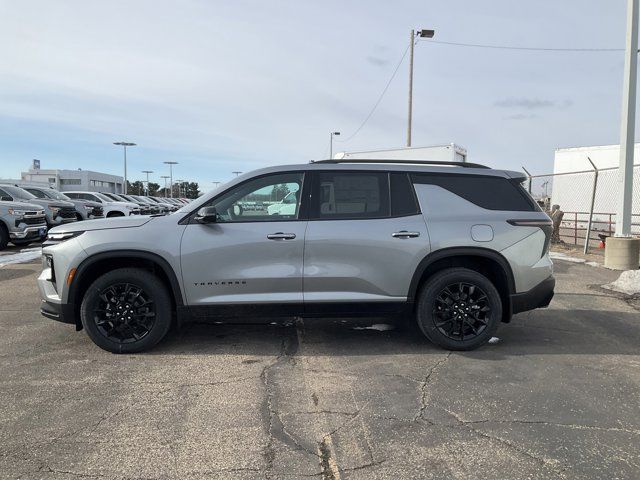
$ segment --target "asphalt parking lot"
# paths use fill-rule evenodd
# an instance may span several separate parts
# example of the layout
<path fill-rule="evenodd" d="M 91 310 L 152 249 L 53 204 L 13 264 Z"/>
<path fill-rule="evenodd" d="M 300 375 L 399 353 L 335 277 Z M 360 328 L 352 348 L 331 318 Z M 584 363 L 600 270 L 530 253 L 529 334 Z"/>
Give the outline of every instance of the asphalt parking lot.
<path fill-rule="evenodd" d="M 486 479 L 575 478 L 640 479 L 640 317 L 632 302 L 594 287 L 617 278 L 617 273 L 588 265 L 556 261 L 557 294 L 549 309 L 519 315 L 498 330 L 499 342 L 468 353 L 446 353 L 407 330 L 366 329 L 362 323 L 319 320 L 260 326 L 193 325 L 172 335 L 151 353 L 117 356 L 96 348 L 84 333 L 41 317 L 35 280 L 40 263 L 9 264 L 0 268 L 0 470 L 1 478 L 103 479 L 266 478 L 482 478 Z"/>

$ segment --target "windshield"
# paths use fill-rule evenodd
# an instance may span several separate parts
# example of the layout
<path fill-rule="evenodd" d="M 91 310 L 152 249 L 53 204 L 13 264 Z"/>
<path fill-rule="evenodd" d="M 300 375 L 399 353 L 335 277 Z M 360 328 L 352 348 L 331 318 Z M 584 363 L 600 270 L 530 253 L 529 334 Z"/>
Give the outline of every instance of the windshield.
<path fill-rule="evenodd" d="M 97 192 L 92 192 L 92 194 L 104 201 L 109 202 L 113 202 L 113 199 L 112 199 L 105 195 L 101 193 Z"/>
<path fill-rule="evenodd" d="M 6 185 L 2 185 L 1 188 L 15 198 L 29 200 L 36 199 L 37 197 L 23 189 L 18 187 Z"/>
<path fill-rule="evenodd" d="M 67 201 L 71 199 L 70 198 L 63 194 L 55 190 L 42 190 L 48 197 L 54 199 Z"/>

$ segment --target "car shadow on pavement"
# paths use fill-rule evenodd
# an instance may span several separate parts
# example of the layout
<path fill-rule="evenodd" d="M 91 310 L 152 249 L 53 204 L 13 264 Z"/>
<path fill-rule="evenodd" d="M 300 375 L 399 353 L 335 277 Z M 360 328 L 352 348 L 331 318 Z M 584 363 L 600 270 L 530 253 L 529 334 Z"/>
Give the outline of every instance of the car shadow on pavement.
<path fill-rule="evenodd" d="M 371 321 L 344 319 L 306 319 L 297 323 L 257 324 L 188 324 L 178 331 L 172 331 L 164 341 L 147 354 L 154 355 L 223 355 L 227 354 L 272 355 L 286 342 L 292 351 L 296 351 L 301 343 L 305 345 L 305 350 L 315 355 L 342 356 L 416 354 L 441 354 L 445 351 L 432 344 L 414 327 L 387 320 Z M 501 324 L 496 334 L 499 340 L 473 351 L 460 353 L 473 357 L 498 360 L 504 357 L 547 354 L 566 355 L 596 355 L 601 354 L 638 355 L 640 342 L 640 314 L 591 310 L 569 310 L 550 309 L 531 312 L 515 316 L 510 324 Z"/>

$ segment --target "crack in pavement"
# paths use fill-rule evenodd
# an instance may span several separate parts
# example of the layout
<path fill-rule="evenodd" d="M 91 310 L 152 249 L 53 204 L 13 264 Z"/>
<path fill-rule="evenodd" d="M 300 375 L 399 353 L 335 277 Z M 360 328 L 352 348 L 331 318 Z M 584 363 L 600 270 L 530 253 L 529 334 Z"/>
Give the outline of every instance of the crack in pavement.
<path fill-rule="evenodd" d="M 457 420 L 458 424 L 465 427 L 470 431 L 482 437 L 499 443 L 507 448 L 527 457 L 532 460 L 541 465 L 547 467 L 560 478 L 566 478 L 564 473 L 569 467 L 564 465 L 558 470 L 557 465 L 561 463 L 557 460 L 551 460 L 544 457 L 541 457 L 501 437 L 495 436 L 479 430 L 472 426 L 478 423 L 470 423 L 463 420 L 455 413 L 443 407 L 443 410 L 450 414 L 453 418 Z M 446 427 L 449 425 L 443 424 L 441 425 Z"/>
<path fill-rule="evenodd" d="M 441 366 L 448 362 L 449 359 L 453 352 L 450 351 L 446 353 L 445 357 L 436 362 L 429 370 L 425 378 L 421 383 L 420 392 L 421 393 L 420 400 L 420 406 L 418 411 L 414 417 L 412 421 L 418 421 L 419 419 L 423 419 L 423 415 L 428 405 L 427 398 L 428 395 L 427 388 L 433 375 L 434 375 Z"/>

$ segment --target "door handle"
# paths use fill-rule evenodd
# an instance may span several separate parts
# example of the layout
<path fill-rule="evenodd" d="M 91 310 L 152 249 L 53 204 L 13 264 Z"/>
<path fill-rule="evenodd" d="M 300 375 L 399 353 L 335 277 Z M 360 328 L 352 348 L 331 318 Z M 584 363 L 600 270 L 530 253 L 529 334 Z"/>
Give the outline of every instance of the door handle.
<path fill-rule="evenodd" d="M 295 239 L 296 235 L 292 233 L 288 233 L 279 232 L 275 233 L 266 235 L 268 239 L 273 240 L 288 240 Z"/>
<path fill-rule="evenodd" d="M 392 237 L 404 239 L 405 238 L 413 238 L 418 237 L 420 236 L 420 232 L 411 232 L 404 230 L 401 231 L 392 233 Z"/>

